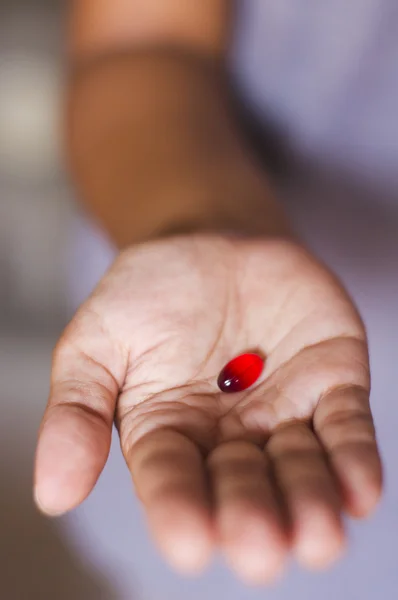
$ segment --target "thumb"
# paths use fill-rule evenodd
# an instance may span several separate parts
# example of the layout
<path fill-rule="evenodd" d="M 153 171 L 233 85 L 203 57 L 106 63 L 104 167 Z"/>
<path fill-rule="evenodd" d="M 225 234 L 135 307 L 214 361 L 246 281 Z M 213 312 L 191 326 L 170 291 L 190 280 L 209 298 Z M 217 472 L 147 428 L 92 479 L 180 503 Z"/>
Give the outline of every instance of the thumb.
<path fill-rule="evenodd" d="M 40 510 L 49 515 L 59 515 L 68 511 L 80 504 L 92 490 L 106 462 L 109 453 L 114 415 L 117 398 L 125 376 L 126 365 L 108 337 L 101 331 L 93 335 L 83 327 L 78 335 L 65 333 L 54 353 L 50 396 L 40 429 L 35 463 L 34 490 L 35 499 Z M 72 325 L 68 329 L 76 330 Z"/>

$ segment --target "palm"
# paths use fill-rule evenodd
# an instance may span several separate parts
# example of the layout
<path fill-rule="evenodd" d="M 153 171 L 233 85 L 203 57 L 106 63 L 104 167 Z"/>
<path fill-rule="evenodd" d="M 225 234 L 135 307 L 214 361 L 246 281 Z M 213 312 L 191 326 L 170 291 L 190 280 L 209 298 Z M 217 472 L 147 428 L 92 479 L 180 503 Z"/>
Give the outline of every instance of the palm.
<path fill-rule="evenodd" d="M 68 455 L 69 473 L 62 481 L 64 510 L 77 503 L 89 492 L 106 459 L 109 443 L 109 425 L 115 415 L 123 450 L 139 495 L 146 506 L 152 531 L 170 560 L 180 567 L 193 568 L 204 562 L 217 538 L 230 561 L 243 577 L 258 579 L 274 576 L 280 569 L 287 547 L 292 545 L 301 561 L 312 566 L 325 564 L 336 555 L 342 543 L 341 505 L 354 514 L 367 513 L 378 497 L 379 467 L 368 403 L 369 381 L 366 340 L 361 321 L 344 291 L 334 278 L 305 252 L 289 242 L 235 240 L 219 237 L 188 237 L 150 244 L 122 255 L 87 304 L 83 306 L 61 342 L 54 368 L 54 385 L 49 411 L 65 406 L 61 396 L 81 378 L 92 380 L 93 389 L 78 392 L 77 405 L 89 404 L 90 413 L 68 418 L 71 441 L 81 440 L 90 468 L 71 470 L 72 457 Z M 244 393 L 222 394 L 215 385 L 219 371 L 235 355 L 257 349 L 267 357 L 264 372 L 258 383 Z M 54 436 L 43 428 L 37 472 L 50 488 L 54 458 Z M 69 376 L 67 363 L 72 371 L 80 353 L 87 360 L 86 373 Z M 66 432 L 66 416 L 57 419 L 53 427 Z M 101 415 L 93 430 L 92 413 Z"/>

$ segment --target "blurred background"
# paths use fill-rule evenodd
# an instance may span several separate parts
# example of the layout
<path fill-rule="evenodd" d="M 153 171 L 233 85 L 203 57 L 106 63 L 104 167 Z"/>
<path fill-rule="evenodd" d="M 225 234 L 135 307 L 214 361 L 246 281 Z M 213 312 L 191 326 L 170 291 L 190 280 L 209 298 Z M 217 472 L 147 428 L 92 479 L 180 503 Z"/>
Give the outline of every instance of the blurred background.
<path fill-rule="evenodd" d="M 257 600 L 266 592 L 244 589 L 218 562 L 199 582 L 183 581 L 166 568 L 151 544 L 116 443 L 113 447 L 109 463 L 91 498 L 69 517 L 55 521 L 43 519 L 34 508 L 31 499 L 32 463 L 38 424 L 46 401 L 52 348 L 66 321 L 112 259 L 112 250 L 79 212 L 62 168 L 61 120 L 64 65 L 62 23 L 67 2 L 56 0 L 2 0 L 0 7 L 0 382 L 0 596 L 2 600 L 168 600 L 228 597 L 233 600 Z M 348 178 L 337 170 L 313 169 L 314 159 L 279 186 L 286 205 L 306 239 L 345 281 L 364 314 L 370 336 L 373 373 L 373 405 L 387 471 L 387 495 L 379 512 L 367 524 L 349 524 L 351 544 L 346 560 L 327 574 L 309 575 L 293 567 L 285 581 L 266 595 L 272 600 L 302 599 L 347 600 L 395 599 L 398 591 L 398 488 L 394 462 L 398 451 L 396 431 L 398 425 L 396 372 L 398 328 L 398 205 L 396 185 L 364 184 L 365 178 Z M 247 67 L 241 81 L 250 89 L 251 71 Z M 255 108 L 258 91 L 253 83 L 251 102 Z M 241 53 L 242 64 L 254 57 Z M 376 146 L 371 148 L 378 157 L 384 156 Z M 396 176 L 396 166 L 389 169 Z"/>
<path fill-rule="evenodd" d="M 60 136 L 59 121 L 62 72 L 62 48 L 60 42 L 61 2 L 14 2 L 3 0 L 0 9 L 0 188 L 1 289 L 0 296 L 2 321 L 11 329 L 28 327 L 40 331 L 56 327 L 62 318 L 65 293 L 65 253 L 67 230 L 66 224 L 71 218 L 65 182 L 60 169 Z"/>
<path fill-rule="evenodd" d="M 107 583 L 71 551 L 61 531 L 62 525 L 45 520 L 34 509 L 31 498 L 32 462 L 37 430 L 47 395 L 51 349 L 70 312 L 67 299 L 69 258 L 75 218 L 74 210 L 60 164 L 60 118 L 63 65 L 61 26 L 64 4 L 55 0 L 41 1 L 2 0 L 0 7 L 0 377 L 1 385 L 0 408 L 0 597 L 5 600 L 25 600 L 118 598 L 107 590 Z"/>

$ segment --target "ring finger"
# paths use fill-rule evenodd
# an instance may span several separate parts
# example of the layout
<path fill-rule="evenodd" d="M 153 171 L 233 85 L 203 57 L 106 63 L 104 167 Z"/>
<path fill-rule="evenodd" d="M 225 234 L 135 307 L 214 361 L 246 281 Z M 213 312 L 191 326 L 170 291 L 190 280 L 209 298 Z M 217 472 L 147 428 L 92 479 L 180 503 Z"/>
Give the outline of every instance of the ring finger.
<path fill-rule="evenodd" d="M 289 514 L 292 536 L 293 549 L 299 561 L 304 565 L 311 568 L 323 568 L 335 560 L 341 552 L 344 541 L 344 535 L 341 517 L 341 501 L 337 486 L 322 449 L 316 437 L 309 427 L 302 423 L 293 423 L 277 429 L 270 438 L 265 449 L 272 462 L 275 475 Z"/>

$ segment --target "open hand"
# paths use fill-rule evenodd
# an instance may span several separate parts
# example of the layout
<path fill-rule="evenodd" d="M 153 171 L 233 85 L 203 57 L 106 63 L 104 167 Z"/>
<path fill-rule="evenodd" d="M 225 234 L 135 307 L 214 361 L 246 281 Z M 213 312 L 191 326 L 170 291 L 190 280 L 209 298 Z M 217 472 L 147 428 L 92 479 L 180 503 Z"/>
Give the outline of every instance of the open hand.
<path fill-rule="evenodd" d="M 35 481 L 37 503 L 47 514 L 61 514 L 77 506 L 91 491 L 107 460 L 114 420 L 119 431 L 122 450 L 157 543 L 172 565 L 187 572 L 202 569 L 216 546 L 220 547 L 231 565 L 244 580 L 256 583 L 272 579 L 281 572 L 287 553 L 292 550 L 301 563 L 311 568 L 325 567 L 339 555 L 344 543 L 342 510 L 356 517 L 367 516 L 377 503 L 381 488 L 381 470 L 369 404 L 369 370 L 366 335 L 356 309 L 335 277 L 300 246 L 286 240 L 246 240 L 220 236 L 190 235 L 140 245 L 124 251 L 64 332 L 55 350 L 49 403 L 42 423 L 37 453 Z M 231 358 L 248 351 L 258 351 L 266 357 L 264 373 L 251 389 L 237 394 L 222 394 L 216 386 L 219 372 Z"/>

